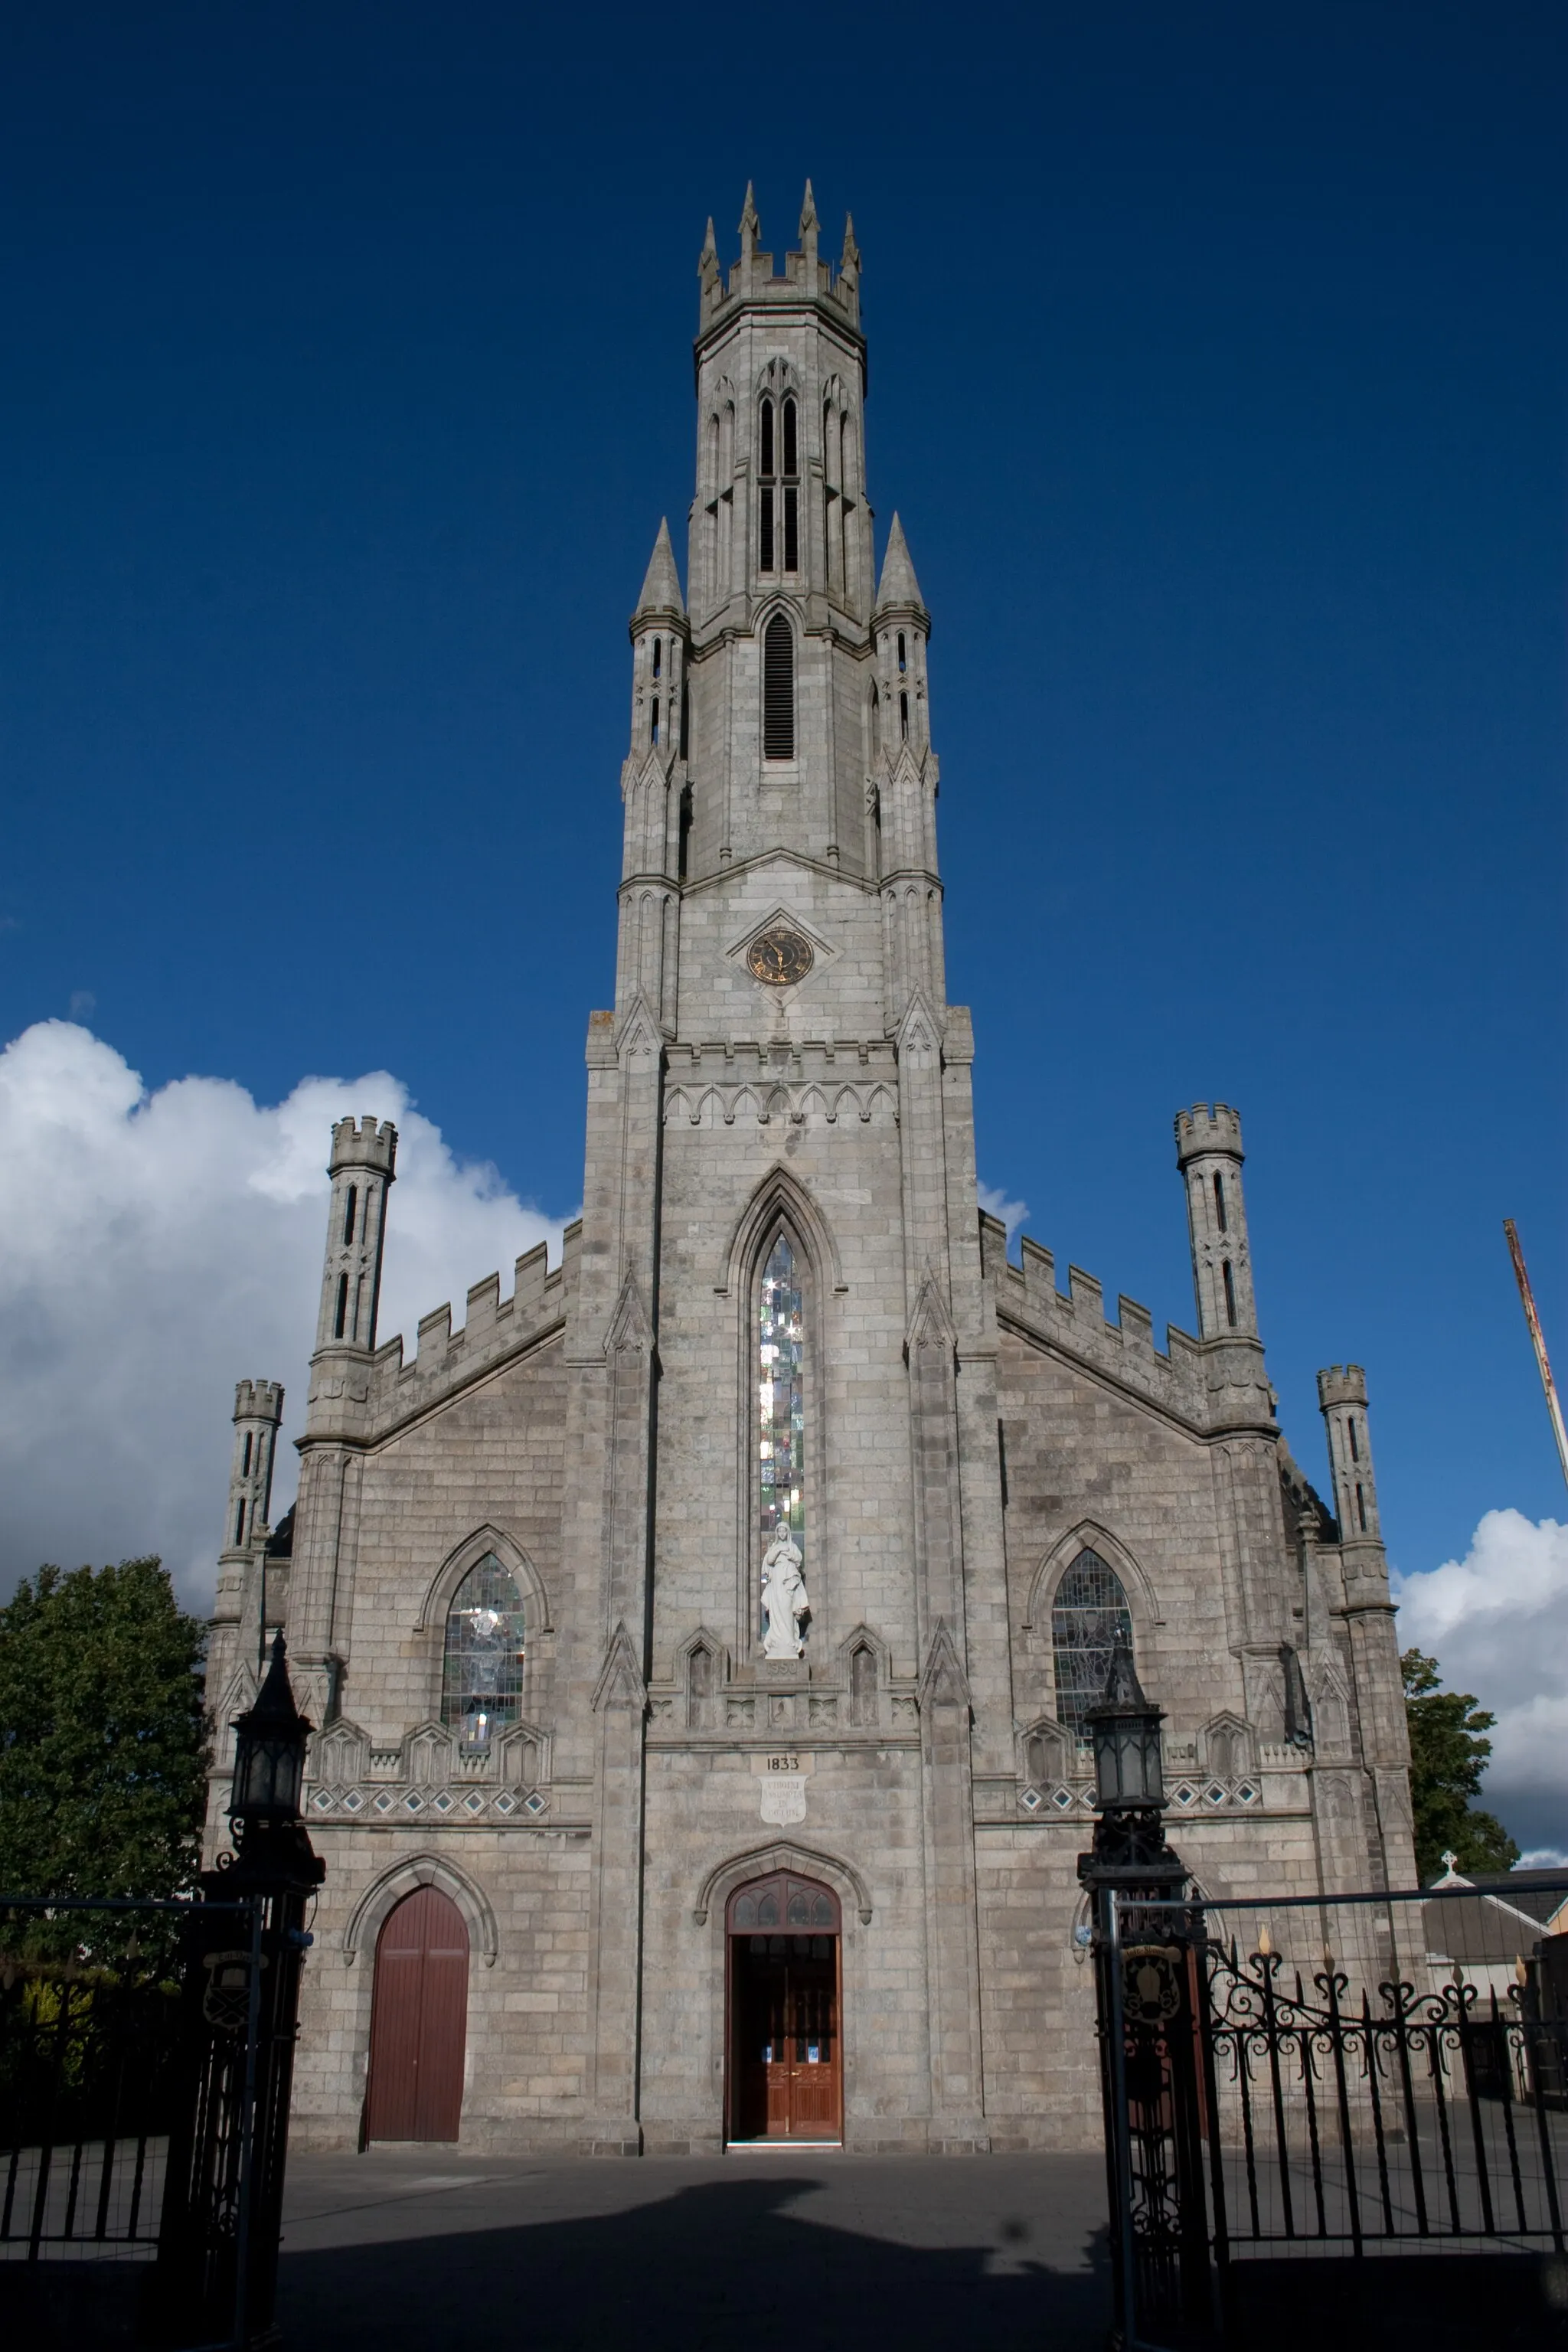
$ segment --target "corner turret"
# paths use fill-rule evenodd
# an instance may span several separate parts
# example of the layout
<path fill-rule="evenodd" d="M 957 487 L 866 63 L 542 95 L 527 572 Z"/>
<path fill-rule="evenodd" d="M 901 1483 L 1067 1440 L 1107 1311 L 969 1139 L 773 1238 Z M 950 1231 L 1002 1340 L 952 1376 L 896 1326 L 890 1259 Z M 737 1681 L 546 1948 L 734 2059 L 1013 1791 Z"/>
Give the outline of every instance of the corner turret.
<path fill-rule="evenodd" d="M 1323 1415 L 1342 1545 L 1348 1550 L 1360 1544 L 1381 1545 L 1381 1531 L 1367 1413 L 1367 1388 L 1363 1368 L 1352 1364 L 1321 1369 L 1317 1375 L 1320 1407 Z"/>
<path fill-rule="evenodd" d="M 396 1130 L 391 1121 L 380 1125 L 371 1117 L 359 1123 L 350 1117 L 333 1125 L 328 1171 L 332 1182 L 315 1352 L 340 1351 L 368 1356 L 375 1345 L 387 1191 L 395 1177 Z"/>
<path fill-rule="evenodd" d="M 223 1557 L 246 1552 L 268 1529 L 277 1435 L 281 1420 L 284 1394 L 281 1382 L 247 1379 L 237 1381 L 233 1417 L 235 1431 Z"/>
<path fill-rule="evenodd" d="M 624 810 L 620 945 L 617 961 L 617 1017 L 624 1016 L 639 995 L 662 1026 L 671 1013 L 676 935 L 670 907 L 680 875 L 691 803 L 685 784 L 689 636 L 685 606 L 667 520 L 662 519 L 630 627 L 633 660 L 629 746 L 621 774 Z M 647 919 L 645 902 L 658 907 L 658 919 Z"/>
<path fill-rule="evenodd" d="M 895 759 L 900 742 L 908 742 L 918 761 L 930 746 L 927 655 L 931 625 L 899 515 L 894 511 L 872 621 L 878 660 L 878 730 L 881 747 Z M 929 863 L 934 869 L 934 848 Z"/>
<path fill-rule="evenodd" d="M 1244 1159 L 1239 1113 L 1219 1102 L 1214 1106 L 1199 1105 L 1178 1114 L 1174 1123 L 1178 1168 L 1184 1178 L 1197 1313 L 1201 1336 L 1205 1340 L 1258 1336 L 1241 1172 Z"/>
<path fill-rule="evenodd" d="M 638 600 L 629 625 L 633 658 L 630 761 L 639 763 L 651 751 L 660 754 L 662 765 L 679 742 L 685 683 L 686 614 L 667 520 L 661 520 Z M 664 870 L 662 855 L 655 862 L 654 871 Z"/>

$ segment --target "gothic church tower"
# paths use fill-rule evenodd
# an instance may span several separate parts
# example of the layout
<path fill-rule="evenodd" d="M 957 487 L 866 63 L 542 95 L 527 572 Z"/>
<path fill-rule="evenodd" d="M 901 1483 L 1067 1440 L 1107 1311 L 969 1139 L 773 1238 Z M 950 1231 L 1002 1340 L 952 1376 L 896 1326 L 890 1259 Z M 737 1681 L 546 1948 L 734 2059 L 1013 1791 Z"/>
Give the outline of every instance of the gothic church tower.
<path fill-rule="evenodd" d="M 945 1003 L 927 661 L 929 618 L 897 518 L 878 592 L 864 459 L 865 356 L 852 227 L 837 272 L 821 257 L 809 185 L 796 249 L 776 275 L 748 191 L 737 267 L 721 276 L 710 231 L 700 259 L 697 473 L 685 605 L 662 525 L 632 624 L 633 680 L 615 1013 L 593 1020 L 584 1258 L 573 1359 L 584 1449 L 603 1456 L 603 1510 L 582 1519 L 581 1578 L 607 1568 L 579 1672 L 605 1727 L 579 1767 L 595 1789 L 598 1874 L 632 1885 L 639 1830 L 654 1867 L 672 1870 L 724 1811 L 769 1799 L 804 1823 L 793 1844 L 840 1846 L 869 1808 L 933 1899 L 910 1957 L 932 1985 L 927 2072 L 942 2144 L 973 2143 L 981 2103 L 969 1742 L 955 1728 L 978 1695 L 982 1746 L 1011 1748 L 1006 1654 L 991 1611 L 972 1653 L 965 1573 L 1001 1587 L 994 1360 L 981 1290 L 966 1014 Z M 631 2010 L 638 1979 L 682 1998 L 676 1914 L 647 1913 L 642 1952 L 627 1948 L 601 1976 L 603 2135 L 630 2128 Z M 673 2009 L 668 2033 L 644 2027 L 642 2097 L 673 2130 L 694 2091 Z M 763 1572 L 784 1530 L 804 1601 L 793 1633 L 764 1606 Z M 644 1701 L 638 1675 L 650 1677 L 646 1747 L 628 1720 Z M 627 2014 L 616 2041 L 608 1987 Z"/>

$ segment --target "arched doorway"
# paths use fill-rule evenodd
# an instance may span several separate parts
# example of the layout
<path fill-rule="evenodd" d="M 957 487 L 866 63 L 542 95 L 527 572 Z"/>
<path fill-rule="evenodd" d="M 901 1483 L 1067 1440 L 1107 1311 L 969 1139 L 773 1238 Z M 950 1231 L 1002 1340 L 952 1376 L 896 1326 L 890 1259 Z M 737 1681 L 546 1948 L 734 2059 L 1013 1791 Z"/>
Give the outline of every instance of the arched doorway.
<path fill-rule="evenodd" d="M 427 1885 L 417 1887 L 395 1906 L 379 1931 L 374 1966 L 365 2136 L 368 2141 L 458 2141 L 462 2101 L 469 1948 L 467 1926 L 458 1906 L 437 1887 Z"/>
<path fill-rule="evenodd" d="M 726 1914 L 728 2044 L 726 2136 L 729 2141 L 839 2141 L 842 2136 L 841 1917 L 837 1896 L 820 1883 L 782 1871 L 744 1884 L 730 1896 Z"/>

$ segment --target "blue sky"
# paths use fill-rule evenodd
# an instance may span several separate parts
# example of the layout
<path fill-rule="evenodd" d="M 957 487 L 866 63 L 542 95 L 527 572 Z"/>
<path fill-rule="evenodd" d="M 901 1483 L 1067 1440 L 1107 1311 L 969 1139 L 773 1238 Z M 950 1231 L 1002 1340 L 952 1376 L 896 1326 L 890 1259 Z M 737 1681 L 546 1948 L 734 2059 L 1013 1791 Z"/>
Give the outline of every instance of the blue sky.
<path fill-rule="evenodd" d="M 1407 1573 L 1463 1555 L 1484 1512 L 1566 1516 L 1500 1223 L 1519 1219 L 1546 1323 L 1568 1370 L 1563 1166 L 1563 15 L 1546 5 L 905 9 L 879 17 L 608 7 L 568 17 L 480 5 L 89 8 L 63 4 L 9 24 L 0 106 L 8 294 L 0 402 L 0 1006 L 5 1036 L 74 1016 L 156 1088 L 197 1073 L 277 1105 L 312 1073 L 393 1072 L 459 1160 L 492 1160 L 509 1191 L 558 1217 L 580 1197 L 584 1017 L 610 992 L 628 612 L 661 513 L 681 544 L 691 469 L 695 260 L 710 211 L 728 258 L 748 176 L 773 250 L 791 245 L 806 173 L 830 235 L 854 208 L 872 355 L 868 452 L 880 537 L 898 506 L 930 605 L 952 994 L 975 1008 L 981 1170 L 1049 1247 L 1180 1324 L 1193 1319 L 1171 1115 L 1198 1097 L 1242 1108 L 1259 1312 L 1293 1446 L 1317 1474 L 1316 1367 L 1349 1356 L 1368 1367 L 1386 1536 Z"/>

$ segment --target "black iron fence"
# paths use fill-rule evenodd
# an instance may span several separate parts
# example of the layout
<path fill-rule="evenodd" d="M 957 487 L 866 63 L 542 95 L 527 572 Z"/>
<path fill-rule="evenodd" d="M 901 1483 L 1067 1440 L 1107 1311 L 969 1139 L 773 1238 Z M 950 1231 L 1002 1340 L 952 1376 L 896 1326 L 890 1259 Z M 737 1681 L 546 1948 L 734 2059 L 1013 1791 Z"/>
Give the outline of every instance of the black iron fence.
<path fill-rule="evenodd" d="M 240 1867 L 205 1874 L 195 1900 L 165 1904 L 0 1898 L 0 2327 L 31 2343 L 113 2341 L 165 2347 L 246 2347 L 265 2337 L 271 2325 L 300 1959 L 310 1940 L 302 1921 L 310 1880 L 303 1869 L 260 1878 Z"/>
<path fill-rule="evenodd" d="M 16 1899 L 0 1906 L 0 2260 L 34 2262 L 108 2257 L 153 2260 L 157 2252 L 170 2133 L 176 2124 L 181 2087 L 181 1940 L 190 1906 Z M 224 1906 L 237 1937 L 249 1906 Z"/>
<path fill-rule="evenodd" d="M 1381 2272 L 1369 2256 L 1535 2256 L 1488 2273 L 1489 2309 L 1538 2294 L 1567 2313 L 1568 2006 L 1545 1902 L 1529 1911 L 1530 1882 L 1512 1887 L 1225 1905 L 1165 1890 L 1100 1890 L 1098 1944 L 1113 2221 L 1122 2332 L 1130 2345 L 1225 2326 L 1239 2336 L 1238 2313 L 1258 2307 L 1258 2265 L 1289 2263 L 1292 2302 L 1334 2285 L 1327 2272 L 1297 2273 L 1302 2262 L 1354 2265 L 1363 2329 L 1375 2294 L 1396 2278 L 1402 2313 L 1419 2301 L 1416 2269 Z M 1435 2304 L 1452 2299 L 1453 2272 L 1420 2290 Z"/>

